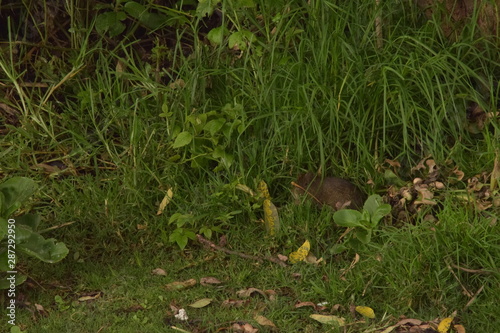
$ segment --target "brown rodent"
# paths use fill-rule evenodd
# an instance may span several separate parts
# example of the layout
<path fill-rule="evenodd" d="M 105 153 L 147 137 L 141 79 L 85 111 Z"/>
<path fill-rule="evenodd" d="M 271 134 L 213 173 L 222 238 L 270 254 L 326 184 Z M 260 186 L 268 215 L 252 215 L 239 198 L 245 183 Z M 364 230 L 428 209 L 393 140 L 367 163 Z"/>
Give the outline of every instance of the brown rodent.
<path fill-rule="evenodd" d="M 337 210 L 345 208 L 356 209 L 361 209 L 366 198 L 365 194 L 360 191 L 355 185 L 345 179 L 334 177 L 327 177 L 322 180 L 321 177 L 311 173 L 307 173 L 299 176 L 296 183 L 293 188 L 292 193 L 295 199 L 296 203 L 300 202 L 300 196 L 304 194 L 308 196 L 319 206 L 328 205 Z"/>

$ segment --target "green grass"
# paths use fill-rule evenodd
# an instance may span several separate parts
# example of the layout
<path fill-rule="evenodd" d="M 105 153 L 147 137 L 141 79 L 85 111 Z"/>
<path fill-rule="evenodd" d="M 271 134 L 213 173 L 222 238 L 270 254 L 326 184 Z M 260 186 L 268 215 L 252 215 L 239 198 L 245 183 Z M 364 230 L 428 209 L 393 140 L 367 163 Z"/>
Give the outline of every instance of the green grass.
<path fill-rule="evenodd" d="M 437 222 L 424 221 L 425 209 L 413 221 L 397 228 L 388 223 L 379 229 L 368 247 L 359 250 L 360 261 L 341 278 L 341 270 L 348 269 L 356 251 L 333 256 L 328 252 L 344 230 L 333 227 L 331 211 L 292 205 L 289 183 L 301 172 L 322 169 L 324 173 L 348 178 L 369 192 L 387 193 L 383 164 L 387 158 L 401 162 L 400 177 L 409 182 L 416 176 L 409 171 L 424 157 L 431 155 L 442 169 L 442 178 L 456 166 L 469 177 L 492 170 L 499 140 L 498 120 L 493 120 L 478 135 L 467 132 L 466 105 L 471 100 L 493 112 L 499 98 L 497 43 L 476 37 L 470 28 L 464 31 L 460 42 L 453 43 L 444 38 L 435 22 L 424 20 L 418 9 L 407 3 L 384 3 L 381 11 L 385 41 L 381 49 L 376 48 L 375 27 L 376 12 L 372 3 L 359 4 L 313 1 L 308 4 L 285 3 L 273 6 L 264 1 L 258 8 L 234 9 L 225 2 L 222 23 L 234 31 L 248 28 L 258 39 L 243 54 L 207 42 L 199 32 L 204 23 L 186 13 L 187 22 L 151 33 L 128 20 L 125 39 L 99 37 L 93 27 L 95 14 L 71 2 L 65 9 L 71 16 L 72 33 L 64 33 L 64 46 L 47 47 L 21 41 L 29 27 L 11 20 L 8 32 L 3 35 L 0 53 L 2 102 L 18 111 L 18 121 L 6 126 L 0 137 L 0 175 L 4 178 L 19 175 L 35 178 L 42 188 L 26 208 L 42 215 L 43 229 L 74 221 L 71 225 L 44 233 L 65 243 L 71 251 L 65 261 L 52 265 L 25 260 L 21 268 L 33 279 L 18 289 L 28 303 L 42 305 L 48 313 L 46 317 L 20 308 L 16 322 L 29 332 L 164 332 L 171 325 L 214 332 L 238 320 L 254 323 L 253 316 L 263 314 L 284 331 L 301 332 L 329 331 L 327 327 L 308 319 L 314 309 L 293 307 L 298 300 L 342 305 L 338 314 L 353 323 L 349 305 L 369 305 L 378 315 L 370 324 L 348 325 L 347 332 L 358 332 L 396 323 L 399 315 L 427 320 L 451 315 L 454 310 L 469 332 L 495 332 L 500 276 L 498 264 L 500 232 L 494 222 L 498 206 L 481 213 L 455 198 L 453 190 L 463 190 L 465 185 L 446 184 L 450 188 L 431 212 L 437 217 Z M 191 240 L 183 252 L 169 238 L 176 228 L 197 233 L 203 228 L 212 230 L 214 240 L 223 234 L 228 238 L 228 248 L 253 255 L 288 254 L 309 238 L 313 252 L 327 263 L 318 266 L 299 264 L 286 268 L 207 251 Z M 254 189 L 261 178 L 266 181 L 281 217 L 282 228 L 275 239 L 265 237 L 260 204 L 235 186 L 242 183 Z M 274 290 L 278 295 L 276 302 L 259 296 L 241 308 L 221 309 L 223 300 L 237 298 L 236 291 L 251 287 Z M 223 282 L 222 286 L 198 286 L 174 293 L 163 288 L 166 283 L 214 275 Z M 174 321 L 169 305 L 184 307 L 203 297 L 213 298 L 212 306 L 187 310 L 194 322 L 187 324 Z M 59 160 L 69 167 L 61 176 L 49 176 L 32 166 Z M 230 132 L 202 130 L 198 122 L 217 120 L 234 125 Z M 193 141 L 180 148 L 172 147 L 179 133 L 186 131 L 194 135 Z M 161 216 L 155 212 L 169 187 L 175 195 Z M 104 293 L 97 301 L 78 302 L 79 297 L 95 290 Z M 183 214 L 187 221 L 181 227 L 168 221 L 174 213 Z M 484 287 L 470 307 L 464 289 L 473 294 Z M 470 273 L 451 266 L 486 270 L 489 274 Z M 167 277 L 151 275 L 151 270 L 160 267 L 167 271 Z M 41 32 L 43 42 L 51 43 L 51 31 Z M 30 87 L 26 82 L 48 83 L 46 87 Z M 33 9 L 20 7 L 19 12 L 28 17 Z M 126 310 L 138 304 L 144 308 L 136 312 Z M 54 296 L 61 296 L 65 305 L 55 303 Z M 181 79 L 183 87 L 170 86 Z"/>

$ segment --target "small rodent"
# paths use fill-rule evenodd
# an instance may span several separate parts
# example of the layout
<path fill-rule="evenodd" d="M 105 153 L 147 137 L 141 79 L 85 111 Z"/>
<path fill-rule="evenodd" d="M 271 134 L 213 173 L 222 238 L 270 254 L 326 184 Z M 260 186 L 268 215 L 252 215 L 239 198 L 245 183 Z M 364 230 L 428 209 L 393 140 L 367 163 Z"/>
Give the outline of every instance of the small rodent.
<path fill-rule="evenodd" d="M 367 196 L 353 184 L 345 179 L 334 177 L 327 177 L 322 180 L 321 177 L 311 173 L 299 175 L 296 183 L 292 191 L 296 203 L 300 203 L 300 196 L 306 194 L 319 206 L 328 205 L 337 210 L 345 208 L 356 209 L 361 209 Z"/>

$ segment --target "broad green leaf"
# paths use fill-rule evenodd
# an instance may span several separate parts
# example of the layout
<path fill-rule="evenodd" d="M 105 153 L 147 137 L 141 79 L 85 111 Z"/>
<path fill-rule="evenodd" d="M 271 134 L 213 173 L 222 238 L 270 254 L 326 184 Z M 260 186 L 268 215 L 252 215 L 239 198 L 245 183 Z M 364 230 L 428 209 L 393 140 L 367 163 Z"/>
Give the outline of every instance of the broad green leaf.
<path fill-rule="evenodd" d="M 110 37 L 114 37 L 118 35 L 124 31 L 126 27 L 121 21 L 126 18 L 126 14 L 122 12 L 107 12 L 98 15 L 96 19 L 96 29 L 98 33 L 102 35 L 107 32 Z"/>
<path fill-rule="evenodd" d="M 202 18 L 206 16 L 206 15 L 211 16 L 216 7 L 220 1 L 221 0 L 199 0 L 199 2 L 196 10 L 196 14 L 198 18 Z"/>
<path fill-rule="evenodd" d="M 334 244 L 330 250 L 330 253 L 334 255 L 339 254 L 349 249 L 348 248 L 348 247 L 343 244 Z"/>
<path fill-rule="evenodd" d="M 377 208 L 373 214 L 371 218 L 371 225 L 372 227 L 376 227 L 382 218 L 387 215 L 391 212 L 391 206 L 388 204 L 383 204 Z"/>
<path fill-rule="evenodd" d="M 362 216 L 361 212 L 354 210 L 347 209 L 343 209 L 334 213 L 333 218 L 335 223 L 340 226 L 347 227 L 360 227 L 364 228 L 365 226 L 361 223 L 362 217 Z"/>
<path fill-rule="evenodd" d="M 219 119 L 214 119 L 209 121 L 204 127 L 204 130 L 209 132 L 211 136 L 214 136 L 217 132 L 221 131 L 220 130 L 226 122 L 226 119 L 224 118 L 217 118 Z"/>
<path fill-rule="evenodd" d="M 147 13 L 147 8 L 144 6 L 134 1 L 128 1 L 124 6 L 124 10 L 131 16 L 136 19 L 140 19 L 141 15 L 143 15 L 146 11 Z"/>
<path fill-rule="evenodd" d="M 369 196 L 367 200 L 366 200 L 363 208 L 370 213 L 371 217 L 374 214 L 376 209 L 383 204 L 383 200 L 381 196 L 376 194 Z"/>
<path fill-rule="evenodd" d="M 1 217 L 0 218 L 0 240 L 1 240 L 6 236 L 8 229 L 8 219 Z"/>
<path fill-rule="evenodd" d="M 7 244 L 4 244 L 4 241 L 2 244 L 2 249 L 0 249 L 0 272 L 3 272 L 11 270 L 10 266 L 9 268 L 8 255 L 8 249 Z M 5 245 L 5 248 L 3 248 L 4 246 Z"/>
<path fill-rule="evenodd" d="M 354 233 L 357 239 L 364 244 L 368 244 L 370 242 L 371 238 L 371 229 L 366 229 L 358 228 L 360 229 L 355 229 L 355 231 Z"/>
<path fill-rule="evenodd" d="M 50 263 L 54 263 L 59 261 L 66 257 L 69 251 L 64 243 L 58 242 L 54 239 L 46 239 L 42 236 L 35 232 L 32 232 L 30 237 L 26 238 L 21 242 L 17 242 L 16 249 L 29 255 L 37 258 L 42 261 Z M 18 233 L 16 232 L 16 237 Z"/>
<path fill-rule="evenodd" d="M 36 214 L 25 214 L 23 215 L 15 218 L 16 224 L 17 225 L 23 225 L 28 227 L 33 231 L 37 231 L 40 223 L 40 218 L 41 217 Z"/>
<path fill-rule="evenodd" d="M 3 212 L 7 215 L 2 217 L 9 217 L 16 210 L 36 191 L 37 187 L 36 183 L 32 180 L 28 178 L 22 177 L 13 177 L 3 182 L 0 186 L 0 190 L 3 194 L 3 196 L 5 211 Z"/>
<path fill-rule="evenodd" d="M 221 26 L 210 30 L 207 35 L 207 39 L 212 43 L 216 45 L 221 45 L 223 41 L 225 36 L 229 33 L 229 31 L 225 26 Z"/>
<path fill-rule="evenodd" d="M 230 35 L 228 42 L 228 48 L 233 49 L 246 50 L 247 46 L 247 42 L 252 42 L 256 41 L 257 38 L 255 36 L 251 31 L 247 30 L 241 30 Z"/>
<path fill-rule="evenodd" d="M 8 289 L 10 288 L 10 284 L 9 280 L 6 279 L 6 274 L 1 274 L 0 272 L 0 290 Z M 20 285 L 26 281 L 27 277 L 26 275 L 21 274 L 18 272 L 15 277 L 15 284 L 16 286 Z"/>
<path fill-rule="evenodd" d="M 173 145 L 173 148 L 179 148 L 187 145 L 192 141 L 193 137 L 193 136 L 190 132 L 186 131 L 180 133 L 179 134 L 176 138 Z"/>

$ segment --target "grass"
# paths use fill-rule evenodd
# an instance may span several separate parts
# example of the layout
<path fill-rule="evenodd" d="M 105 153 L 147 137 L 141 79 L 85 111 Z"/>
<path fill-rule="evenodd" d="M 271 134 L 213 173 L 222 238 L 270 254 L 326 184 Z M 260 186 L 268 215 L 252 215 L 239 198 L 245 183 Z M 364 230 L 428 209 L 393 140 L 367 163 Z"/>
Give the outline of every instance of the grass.
<path fill-rule="evenodd" d="M 434 21 L 425 21 L 411 4 L 383 3 L 381 10 L 385 40 L 382 49 L 377 49 L 374 24 L 377 13 L 372 3 L 359 4 L 311 1 L 308 5 L 262 3 L 256 8 L 235 8 L 223 1 L 222 23 L 234 31 L 248 28 L 258 39 L 243 53 L 203 41 L 203 21 L 192 18 L 186 23 L 152 32 L 127 19 L 126 38 L 99 37 L 94 28 L 93 13 L 70 2 L 65 9 L 71 17 L 71 34 L 62 29 L 41 33 L 41 47 L 21 40 L 30 27 L 11 20 L 7 34 L 2 35 L 1 63 L 3 96 L 1 101 L 19 112 L 15 122 L 2 113 L 6 125 L 0 138 L 1 176 L 21 175 L 36 179 L 42 188 L 26 209 L 40 213 L 45 228 L 72 221 L 72 225 L 47 232 L 46 236 L 63 241 L 71 251 L 64 261 L 51 265 L 26 260 L 21 267 L 32 279 L 18 289 L 28 303 L 42 305 L 48 314 L 19 309 L 16 323 L 29 332 L 161 332 L 173 325 L 187 330 L 213 332 L 236 321 L 249 321 L 256 327 L 254 316 L 261 313 L 283 330 L 294 332 L 328 331 L 328 327 L 310 320 L 313 308 L 294 308 L 298 300 L 342 305 L 336 314 L 355 322 L 349 313 L 349 305 L 365 305 L 374 308 L 378 318 L 367 324 L 353 323 L 345 331 L 358 332 L 393 325 L 401 315 L 424 320 L 448 317 L 454 312 L 469 332 L 495 332 L 500 275 L 498 264 L 500 234 L 495 223 L 498 206 L 481 213 L 453 194 L 464 190 L 467 184 L 449 182 L 437 208 L 419 211 L 412 223 L 403 220 L 403 227 L 382 226 L 367 247 L 334 256 L 328 251 L 344 230 L 333 227 L 331 211 L 292 205 L 289 184 L 302 170 L 317 170 L 351 179 L 367 192 L 387 193 L 385 159 L 401 162 L 400 177 L 409 182 L 416 176 L 409 171 L 425 156 L 431 156 L 441 168 L 443 179 L 455 166 L 469 177 L 493 170 L 499 135 L 498 121 L 493 120 L 479 133 L 467 132 L 467 102 L 474 101 L 488 111 L 495 107 L 499 97 L 497 44 L 477 37 L 471 27 L 463 31 L 460 43 L 447 41 Z M 327 262 L 319 266 L 300 264 L 286 268 L 207 251 L 191 240 L 182 252 L 170 237 L 177 230 L 188 232 L 212 231 L 213 239 L 226 234 L 229 248 L 253 255 L 288 254 L 309 238 L 313 252 Z M 260 204 L 235 186 L 242 183 L 254 189 L 260 179 L 266 180 L 283 225 L 275 240 L 264 236 Z M 222 301 L 237 298 L 236 291 L 253 287 L 278 293 L 275 301 L 257 295 L 241 308 L 220 308 Z M 224 283 L 219 287 L 201 285 L 175 292 L 164 289 L 166 283 L 214 275 Z M 187 308 L 192 322 L 175 322 L 170 306 L 184 307 L 204 297 L 213 298 L 213 305 L 200 309 Z M 59 175 L 47 175 L 34 165 L 59 161 L 68 167 Z M 155 212 L 169 187 L 175 196 L 160 216 Z M 175 139 L 184 131 L 195 136 L 189 144 L 174 149 Z M 212 121 L 228 125 L 212 132 L 199 125 Z M 103 292 L 95 301 L 79 302 L 78 298 L 91 292 Z M 166 277 L 149 274 L 158 266 L 166 270 Z M 18 12 L 28 17 L 34 9 L 20 7 Z M 171 215 L 180 213 L 184 219 L 170 224 Z M 455 266 L 488 272 L 484 274 L 460 270 Z M 427 212 L 437 216 L 433 223 L 424 219 Z M 57 38 L 64 46 L 48 47 Z M 360 261 L 348 269 L 357 252 Z M 482 287 L 474 303 L 466 305 Z M 27 82 L 46 83 L 31 87 Z"/>

